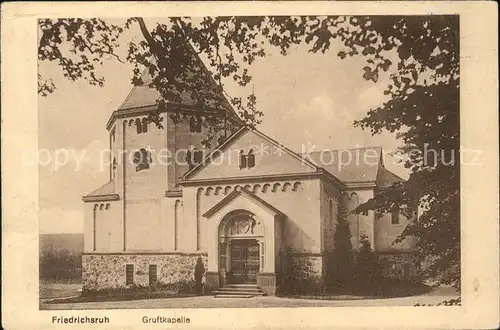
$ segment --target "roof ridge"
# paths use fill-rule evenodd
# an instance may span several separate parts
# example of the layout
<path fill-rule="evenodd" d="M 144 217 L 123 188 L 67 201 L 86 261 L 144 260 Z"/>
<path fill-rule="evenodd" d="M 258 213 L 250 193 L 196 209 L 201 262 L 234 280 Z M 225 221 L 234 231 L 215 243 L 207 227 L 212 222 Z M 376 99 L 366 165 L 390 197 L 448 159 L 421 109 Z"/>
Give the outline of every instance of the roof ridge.
<path fill-rule="evenodd" d="M 372 182 L 377 180 L 381 158 L 383 151 L 380 145 L 375 147 L 369 147 L 345 149 L 325 149 L 302 154 L 303 157 L 307 157 L 317 164 L 317 166 L 322 168 L 338 179 L 343 182 Z M 369 155 L 369 151 L 373 151 L 373 155 Z"/>
<path fill-rule="evenodd" d="M 311 161 L 303 157 L 300 156 L 302 155 L 292 150 L 283 144 L 274 139 L 268 135 L 256 129 L 249 128 L 250 131 L 253 131 L 258 135 L 281 148 L 297 159 L 302 160 L 303 160 L 310 163 L 306 164 L 315 169 L 319 168 L 318 167 L 318 165 Z"/>
<path fill-rule="evenodd" d="M 197 53 L 193 46 L 190 42 L 187 42 L 189 48 L 192 54 L 197 60 L 201 65 L 202 69 L 205 70 L 209 77 L 210 83 L 213 84 L 217 85 L 217 83 L 213 77 L 210 70 L 208 68 Z M 227 113 L 227 110 L 231 113 L 235 115 L 239 118 L 239 117 L 229 101 L 225 96 L 223 91 L 220 91 L 221 95 L 224 101 L 226 101 L 227 105 L 228 107 L 229 105 L 229 109 L 225 109 L 223 108 Z"/>
<path fill-rule="evenodd" d="M 376 145 L 378 146 L 361 147 L 357 148 L 340 148 L 342 149 L 336 148 L 337 149 L 331 148 L 332 149 L 326 148 L 318 150 L 314 150 L 310 152 L 302 152 L 297 154 L 303 155 L 317 152 L 328 151 L 337 151 L 354 150 L 373 149 L 381 149 L 382 151 L 383 147 L 380 145 Z"/>
<path fill-rule="evenodd" d="M 388 169 L 384 166 L 382 166 L 382 171 L 384 171 L 390 174 L 395 177 L 399 180 L 403 181 L 407 181 L 406 180 L 399 176 L 399 175 Z"/>
<path fill-rule="evenodd" d="M 136 89 L 138 87 L 142 87 L 146 85 L 144 83 L 140 85 L 136 85 L 132 84 L 132 87 L 128 93 L 124 100 L 117 109 L 122 109 L 122 108 L 129 100 L 133 93 Z M 148 73 L 148 68 L 145 67 L 142 74 L 141 75 L 141 81 Z M 126 108 L 124 109 L 128 109 L 130 108 Z M 149 88 L 149 83 L 148 86 Z"/>
<path fill-rule="evenodd" d="M 186 180 L 200 169 L 210 164 L 206 160 L 210 160 L 215 153 L 224 151 L 226 147 L 236 141 L 239 136 L 245 132 L 252 132 L 267 141 L 277 146 L 290 155 L 300 161 L 305 161 L 307 165 L 316 170 L 320 167 L 309 159 L 303 157 L 299 154 L 260 131 L 254 128 L 251 128 L 247 126 L 243 126 L 230 136 L 221 144 L 208 153 L 196 166 L 183 175 L 183 180 Z"/>
<path fill-rule="evenodd" d="M 195 166 L 190 170 L 183 175 L 182 178 L 184 180 L 188 179 L 188 177 L 195 173 L 201 168 L 205 167 L 208 163 L 209 160 L 213 158 L 210 157 L 215 154 L 217 152 L 222 152 L 226 146 L 236 139 L 236 137 L 243 133 L 244 131 L 249 129 L 245 125 L 238 129 L 238 130 L 228 137 L 227 137 L 225 141 L 216 147 L 212 150 Z"/>

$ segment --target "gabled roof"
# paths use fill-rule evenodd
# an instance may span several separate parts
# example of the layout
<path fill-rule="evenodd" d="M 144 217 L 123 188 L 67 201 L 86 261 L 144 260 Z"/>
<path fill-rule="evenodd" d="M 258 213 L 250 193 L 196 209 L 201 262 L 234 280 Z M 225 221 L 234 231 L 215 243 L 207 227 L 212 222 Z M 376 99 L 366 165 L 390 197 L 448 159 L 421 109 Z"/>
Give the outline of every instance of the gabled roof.
<path fill-rule="evenodd" d="M 201 162 L 189 171 L 183 175 L 183 180 L 188 180 L 192 175 L 196 173 L 203 168 L 209 165 L 211 159 L 216 159 L 218 153 L 221 153 L 226 150 L 241 137 L 244 133 L 248 132 L 252 132 L 267 141 L 274 146 L 280 150 L 290 155 L 300 161 L 303 162 L 315 170 L 318 170 L 317 166 L 313 163 L 307 159 L 305 159 L 298 154 L 261 132 L 255 129 L 244 126 L 242 127 L 232 135 L 223 143 L 219 146 L 210 152 Z"/>
<path fill-rule="evenodd" d="M 345 183 L 363 183 L 370 182 L 374 184 L 378 183 L 377 179 L 379 176 L 379 167 L 384 170 L 384 178 L 388 177 L 388 172 L 396 178 L 402 180 L 394 174 L 383 167 L 383 160 L 382 147 L 380 146 L 358 148 L 339 150 L 329 149 L 331 150 L 315 151 L 304 154 L 298 154 L 294 152 L 258 130 L 246 127 L 242 127 L 217 148 L 207 155 L 203 161 L 183 176 L 183 180 L 188 180 L 197 172 L 208 165 L 214 154 L 225 151 L 247 131 L 252 131 L 269 142 L 295 158 L 306 163 L 317 171 L 323 169 L 339 181 Z"/>
<path fill-rule="evenodd" d="M 386 188 L 397 182 L 401 182 L 406 181 L 400 177 L 387 169 L 384 167 L 380 167 L 377 182 L 377 186 L 380 188 Z"/>
<path fill-rule="evenodd" d="M 239 196 L 242 196 L 248 199 L 271 212 L 281 216 L 285 215 L 273 206 L 257 196 L 246 189 L 242 187 L 238 187 L 240 188 L 234 190 L 228 195 L 203 214 L 204 217 L 210 217 L 223 207 L 233 200 Z"/>
<path fill-rule="evenodd" d="M 114 181 L 110 181 L 105 184 L 88 194 L 82 197 L 83 202 L 84 201 L 88 201 L 107 200 L 118 200 L 119 196 L 116 192 L 115 182 Z"/>
<path fill-rule="evenodd" d="M 323 168 L 341 181 L 346 183 L 355 182 L 374 182 L 377 180 L 379 167 L 383 166 L 382 151 L 382 147 L 377 146 L 375 147 L 369 147 L 352 149 L 338 150 L 327 150 L 310 152 L 302 155 L 305 157 L 309 156 L 310 160 L 319 167 Z"/>
<path fill-rule="evenodd" d="M 221 152 L 227 149 L 229 145 L 238 139 L 238 137 L 242 135 L 247 129 L 246 127 L 242 127 L 234 133 L 225 141 L 213 150 L 205 157 L 203 158 L 201 162 L 185 173 L 182 177 L 183 181 L 187 179 L 195 173 L 209 164 L 209 160 L 212 159 L 213 155 L 218 152 Z"/>

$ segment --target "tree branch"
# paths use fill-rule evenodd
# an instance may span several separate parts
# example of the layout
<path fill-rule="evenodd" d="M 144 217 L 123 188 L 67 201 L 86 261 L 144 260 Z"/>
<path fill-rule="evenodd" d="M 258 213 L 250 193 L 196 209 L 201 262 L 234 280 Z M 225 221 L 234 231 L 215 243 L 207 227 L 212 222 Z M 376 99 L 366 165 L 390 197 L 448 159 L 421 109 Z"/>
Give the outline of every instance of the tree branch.
<path fill-rule="evenodd" d="M 156 58 L 158 60 L 159 58 L 158 47 L 156 42 L 149 31 L 142 17 L 134 17 L 133 20 L 135 20 L 139 25 L 141 31 L 144 37 L 150 46 L 152 53 Z"/>

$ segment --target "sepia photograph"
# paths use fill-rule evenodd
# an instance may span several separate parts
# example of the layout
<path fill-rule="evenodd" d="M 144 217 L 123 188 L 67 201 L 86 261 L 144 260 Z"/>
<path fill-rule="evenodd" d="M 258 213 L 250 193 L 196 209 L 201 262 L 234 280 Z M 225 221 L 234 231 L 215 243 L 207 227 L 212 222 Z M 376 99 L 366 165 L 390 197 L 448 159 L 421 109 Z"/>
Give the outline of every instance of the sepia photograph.
<path fill-rule="evenodd" d="M 69 4 L 59 7 L 2 6 L 2 194 L 3 222 L 2 301 L 16 309 L 9 314 L 8 323 L 16 328 L 75 326 L 118 328 L 165 326 L 207 328 L 261 328 L 402 327 L 472 328 L 498 323 L 499 279 L 498 144 L 498 73 L 492 59 L 498 56 L 497 44 L 491 44 L 496 17 L 479 3 L 429 3 L 363 2 L 363 8 L 342 2 L 228 2 L 225 10 L 215 2 L 189 3 Z"/>
<path fill-rule="evenodd" d="M 40 172 L 40 300 L 42 309 L 202 307 L 271 307 L 460 304 L 460 214 L 459 17 L 455 15 L 420 16 L 275 16 L 187 17 L 102 19 L 64 18 L 39 20 L 38 73 L 40 148 L 37 155 Z"/>

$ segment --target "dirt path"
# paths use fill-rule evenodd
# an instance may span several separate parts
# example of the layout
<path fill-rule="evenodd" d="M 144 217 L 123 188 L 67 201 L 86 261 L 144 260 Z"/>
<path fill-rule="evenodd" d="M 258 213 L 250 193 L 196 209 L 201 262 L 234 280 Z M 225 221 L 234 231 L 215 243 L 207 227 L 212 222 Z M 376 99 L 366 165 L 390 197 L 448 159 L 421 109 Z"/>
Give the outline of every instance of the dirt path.
<path fill-rule="evenodd" d="M 446 300 L 459 297 L 453 291 L 447 290 L 443 290 L 439 288 L 424 295 L 398 298 L 355 300 L 325 300 L 299 299 L 272 297 L 234 298 L 215 298 L 211 296 L 180 298 L 157 299 L 126 301 L 102 302 L 96 302 L 65 304 L 52 304 L 42 303 L 40 307 L 42 309 L 74 310 L 83 309 L 149 309 L 160 308 L 164 309 L 173 308 L 251 308 L 274 307 L 337 307 L 350 306 L 354 307 L 377 306 L 413 306 L 416 304 L 436 304 Z"/>

